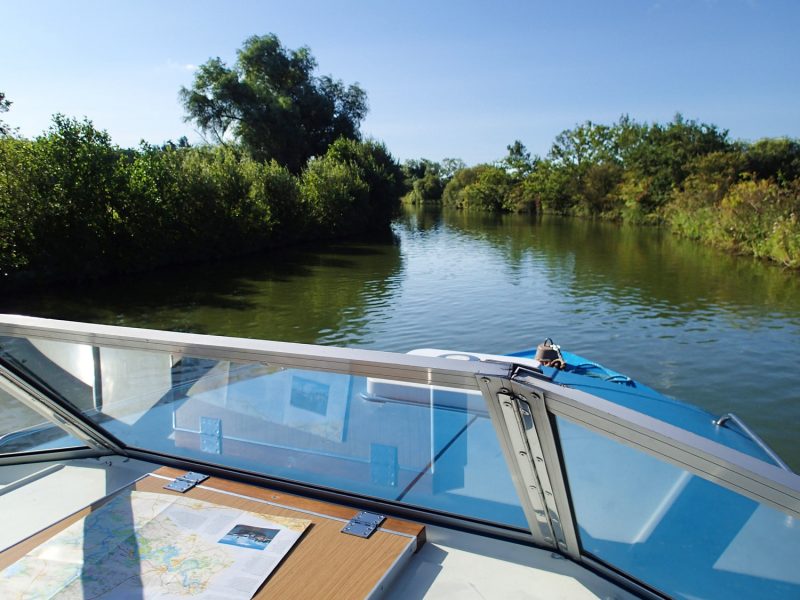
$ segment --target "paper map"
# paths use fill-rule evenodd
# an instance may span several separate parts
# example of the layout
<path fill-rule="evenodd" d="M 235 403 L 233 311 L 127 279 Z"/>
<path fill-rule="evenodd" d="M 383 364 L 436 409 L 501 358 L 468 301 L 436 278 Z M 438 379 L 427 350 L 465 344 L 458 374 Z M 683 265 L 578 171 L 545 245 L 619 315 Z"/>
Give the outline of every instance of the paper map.
<path fill-rule="evenodd" d="M 117 497 L 56 535 L 0 573 L 0 599 L 54 598 L 83 600 L 96 599 L 152 599 L 193 598 L 222 599 L 251 598 L 307 528 L 309 521 L 257 514 L 184 497 L 134 491 Z"/>

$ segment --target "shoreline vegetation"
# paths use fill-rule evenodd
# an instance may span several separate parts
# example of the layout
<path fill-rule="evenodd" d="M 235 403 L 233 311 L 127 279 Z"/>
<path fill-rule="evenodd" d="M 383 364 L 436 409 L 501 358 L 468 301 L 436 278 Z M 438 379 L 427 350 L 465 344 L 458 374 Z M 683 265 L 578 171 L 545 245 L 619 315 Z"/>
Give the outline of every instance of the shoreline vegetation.
<path fill-rule="evenodd" d="M 0 287 L 7 289 L 61 281 L 89 279 L 145 271 L 160 267 L 242 255 L 291 244 L 340 238 L 389 228 L 402 189 L 399 167 L 381 143 L 340 138 L 321 157 L 311 160 L 298 175 L 273 160 L 260 162 L 235 146 L 184 147 L 170 143 L 159 147 L 143 144 L 137 149 L 122 149 L 112 145 L 106 133 L 95 129 L 89 121 L 78 122 L 58 115 L 50 132 L 33 140 L 10 138 L 0 140 Z"/>
<path fill-rule="evenodd" d="M 424 159 L 407 161 L 402 165 L 408 191 L 401 201 L 413 205 L 437 203 L 449 208 L 503 212 L 530 212 L 606 219 L 644 225 L 664 225 L 677 234 L 733 253 L 771 260 L 788 268 L 800 268 L 800 139 L 768 138 L 752 143 L 731 140 L 727 131 L 677 115 L 669 124 L 639 123 L 625 116 L 609 126 L 586 122 L 558 135 L 546 157 L 532 157 L 520 140 L 507 147 L 508 155 L 494 163 L 469 167 L 451 158 L 440 163 Z"/>
<path fill-rule="evenodd" d="M 496 163 L 468 166 L 457 158 L 408 160 L 401 166 L 381 142 L 362 138 L 359 127 L 367 112 L 367 93 L 357 85 L 315 74 L 317 63 L 308 48 L 287 49 L 274 34 L 247 38 L 231 67 L 215 57 L 197 68 L 192 86 L 178 92 L 188 121 L 194 124 L 207 142 L 193 147 L 184 138 L 158 146 L 142 142 L 138 148 L 120 148 L 88 119 L 79 120 L 56 114 L 50 129 L 32 140 L 20 136 L 0 119 L 0 284 L 4 290 L 140 272 L 167 266 L 250 254 L 280 246 L 333 239 L 388 230 L 401 201 L 415 205 L 434 203 L 461 210 L 545 213 L 668 226 L 674 233 L 733 252 L 769 259 L 787 267 L 800 268 L 800 140 L 775 138 L 749 143 L 731 140 L 727 131 L 677 115 L 669 124 L 638 123 L 625 115 L 609 126 L 587 122 L 559 133 L 546 157 L 532 157 L 520 140 L 507 147 L 508 154 Z M 0 113 L 7 113 L 12 104 L 0 90 Z"/>
<path fill-rule="evenodd" d="M 366 93 L 357 86 L 314 74 L 316 63 L 308 48 L 286 49 L 274 34 L 246 39 L 232 68 L 214 58 L 199 67 L 192 87 L 180 90 L 187 121 L 192 121 L 210 142 L 191 147 L 185 139 L 156 146 L 142 142 L 138 149 L 120 148 L 90 121 L 55 115 L 50 130 L 32 140 L 17 136 L 0 121 L 0 285 L 5 290 L 72 280 L 82 280 L 149 270 L 164 266 L 248 254 L 280 246 L 388 230 L 403 191 L 401 167 L 381 142 L 362 139 L 358 128 L 367 111 Z M 7 112 L 11 103 L 0 92 L 0 110 Z"/>

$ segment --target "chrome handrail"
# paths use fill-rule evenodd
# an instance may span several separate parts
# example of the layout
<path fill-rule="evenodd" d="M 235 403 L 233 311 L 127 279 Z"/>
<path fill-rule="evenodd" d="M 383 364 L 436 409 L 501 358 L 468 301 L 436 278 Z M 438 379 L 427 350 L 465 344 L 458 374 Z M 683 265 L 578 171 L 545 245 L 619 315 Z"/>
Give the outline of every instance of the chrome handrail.
<path fill-rule="evenodd" d="M 180 354 L 196 357 L 250 363 L 266 363 L 278 367 L 307 369 L 352 375 L 396 380 L 405 382 L 478 391 L 477 376 L 484 375 L 509 378 L 512 364 L 474 361 L 460 361 L 443 358 L 315 345 L 164 331 L 55 320 L 24 316 L 0 314 L 0 336 L 26 337 L 112 348 L 132 349 Z"/>

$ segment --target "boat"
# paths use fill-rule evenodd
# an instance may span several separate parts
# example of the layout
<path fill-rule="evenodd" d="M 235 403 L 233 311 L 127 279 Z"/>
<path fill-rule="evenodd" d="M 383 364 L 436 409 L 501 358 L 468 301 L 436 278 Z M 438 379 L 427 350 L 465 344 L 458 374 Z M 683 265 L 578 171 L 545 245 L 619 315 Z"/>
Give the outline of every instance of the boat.
<path fill-rule="evenodd" d="M 800 597 L 800 576 L 794 566 L 800 551 L 800 478 L 735 414 L 716 416 L 665 395 L 601 364 L 560 349 L 549 340 L 535 348 L 503 355 L 423 348 L 403 354 L 138 329 L 0 314 L 0 511 L 7 516 L 0 539 L 0 562 L 41 539 L 57 539 L 56 525 L 148 476 L 211 495 L 224 480 L 235 497 L 257 499 L 273 511 L 281 494 L 346 508 L 355 514 L 345 528 L 393 533 L 373 516 L 424 524 L 426 543 L 419 534 L 367 591 L 354 594 L 322 585 L 304 591 L 304 597 L 546 597 L 671 598 Z M 260 590 L 291 579 L 294 550 Z M 364 577 L 362 570 L 340 572 L 349 585 Z M 298 549 L 312 546 L 310 534 L 300 538 Z"/>

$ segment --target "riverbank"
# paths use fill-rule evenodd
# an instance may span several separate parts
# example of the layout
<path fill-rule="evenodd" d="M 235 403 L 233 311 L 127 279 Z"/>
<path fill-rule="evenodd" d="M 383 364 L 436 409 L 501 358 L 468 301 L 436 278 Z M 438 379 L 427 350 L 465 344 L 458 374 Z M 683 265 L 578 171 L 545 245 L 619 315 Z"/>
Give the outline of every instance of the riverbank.
<path fill-rule="evenodd" d="M 731 140 L 726 130 L 677 115 L 670 123 L 639 123 L 625 116 L 609 126 L 588 122 L 557 135 L 546 157 L 531 157 L 519 140 L 508 147 L 508 155 L 495 163 L 462 168 L 444 177 L 439 164 L 418 160 L 405 176 L 416 175 L 411 192 L 403 200 L 418 206 L 438 199 L 445 208 L 501 212 L 532 212 L 588 217 L 639 224 L 666 224 L 674 233 L 730 252 L 767 259 L 791 268 L 800 268 L 800 140 L 785 138 L 766 138 L 753 143 Z"/>
<path fill-rule="evenodd" d="M 333 143 L 324 155 L 313 159 L 296 175 L 274 162 L 258 161 L 234 146 L 141 145 L 137 150 L 115 147 L 107 133 L 95 129 L 91 122 L 56 116 L 50 131 L 32 140 L 13 137 L 0 138 L 0 271 L 4 290 L 51 282 L 81 280 L 144 271 L 167 265 L 230 257 L 308 241 L 342 238 L 375 229 L 388 229 L 402 193 L 402 176 L 398 165 L 382 143 L 341 139 Z"/>

